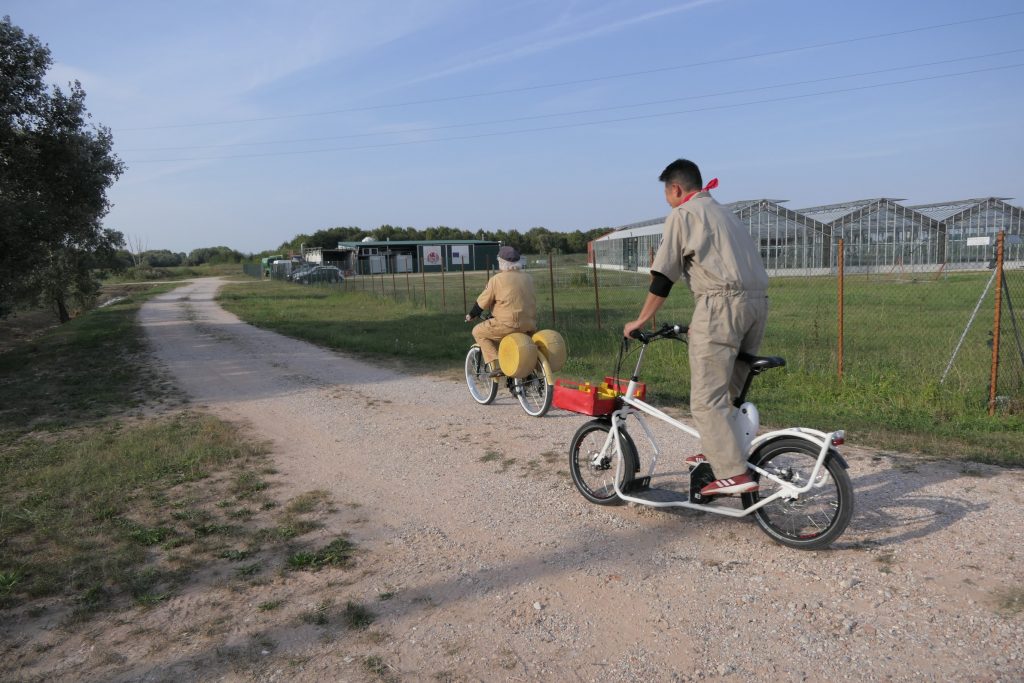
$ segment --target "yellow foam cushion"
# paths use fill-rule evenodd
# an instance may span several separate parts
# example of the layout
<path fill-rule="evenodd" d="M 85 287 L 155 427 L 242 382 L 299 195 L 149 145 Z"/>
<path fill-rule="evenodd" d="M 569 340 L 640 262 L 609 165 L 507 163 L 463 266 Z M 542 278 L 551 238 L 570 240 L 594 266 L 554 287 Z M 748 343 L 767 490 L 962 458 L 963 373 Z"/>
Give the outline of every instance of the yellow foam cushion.
<path fill-rule="evenodd" d="M 528 335 L 521 333 L 513 333 L 504 337 L 499 344 L 499 365 L 503 373 L 508 377 L 524 378 L 536 367 L 539 353 L 538 349 Z"/>
<path fill-rule="evenodd" d="M 539 350 L 546 358 L 553 372 L 559 371 L 563 366 L 567 357 L 567 347 L 562 336 L 556 331 L 548 329 L 539 331 L 533 335 L 532 340 Z"/>

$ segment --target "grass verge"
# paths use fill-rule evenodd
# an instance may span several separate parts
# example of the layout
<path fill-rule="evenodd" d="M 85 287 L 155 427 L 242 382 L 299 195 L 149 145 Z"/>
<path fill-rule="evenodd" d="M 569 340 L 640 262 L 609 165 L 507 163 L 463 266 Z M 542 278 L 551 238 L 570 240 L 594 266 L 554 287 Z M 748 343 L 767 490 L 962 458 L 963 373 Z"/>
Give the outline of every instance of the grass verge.
<path fill-rule="evenodd" d="M 200 572 L 222 573 L 241 583 L 265 582 L 269 573 L 285 569 L 287 558 L 311 543 L 301 537 L 324 525 L 320 520 L 334 509 L 325 491 L 310 491 L 289 502 L 283 510 L 271 496 L 264 444 L 253 441 L 236 426 L 184 407 L 170 382 L 151 368 L 136 315 L 145 298 L 169 290 L 167 285 L 129 291 L 125 298 L 0 352 L 0 501 L 0 611 L 26 607 L 31 614 L 59 615 L 72 624 L 102 610 L 133 605 L 149 607 L 164 601 Z M 344 548 L 332 545 L 308 553 L 317 567 L 342 566 L 350 562 L 355 548 L 345 540 Z"/>

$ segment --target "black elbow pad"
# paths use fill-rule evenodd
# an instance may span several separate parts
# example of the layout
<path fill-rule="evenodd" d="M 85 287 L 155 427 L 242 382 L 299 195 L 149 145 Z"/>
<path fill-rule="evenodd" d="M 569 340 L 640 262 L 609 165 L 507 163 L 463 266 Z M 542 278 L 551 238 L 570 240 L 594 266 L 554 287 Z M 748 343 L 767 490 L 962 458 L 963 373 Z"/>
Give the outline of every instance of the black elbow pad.
<path fill-rule="evenodd" d="M 662 273 L 655 271 L 651 271 L 652 279 L 649 289 L 650 293 L 663 298 L 667 298 L 674 283 Z"/>

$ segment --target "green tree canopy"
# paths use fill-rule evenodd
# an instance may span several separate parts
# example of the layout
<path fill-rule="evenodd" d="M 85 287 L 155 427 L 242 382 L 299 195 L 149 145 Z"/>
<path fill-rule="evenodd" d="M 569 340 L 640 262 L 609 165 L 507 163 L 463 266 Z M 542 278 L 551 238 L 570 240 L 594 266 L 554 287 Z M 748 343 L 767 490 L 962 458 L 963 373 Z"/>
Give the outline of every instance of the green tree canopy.
<path fill-rule="evenodd" d="M 196 249 L 192 250 L 185 259 L 188 265 L 195 265 L 209 264 L 213 265 L 233 263 L 239 263 L 247 259 L 247 256 L 237 251 L 225 246 L 217 246 Z"/>
<path fill-rule="evenodd" d="M 68 302 L 84 303 L 97 293 L 99 285 L 92 272 L 115 262 L 117 248 L 125 244 L 121 233 L 103 227 L 101 222 L 110 207 L 105 193 L 125 168 L 112 151 L 113 141 L 109 129 L 88 122 L 84 92 L 79 82 L 70 83 L 66 91 L 45 85 L 43 79 L 52 62 L 49 48 L 4 17 L 0 24 L 0 317 L 19 306 L 53 303 L 62 322 L 69 320 Z"/>

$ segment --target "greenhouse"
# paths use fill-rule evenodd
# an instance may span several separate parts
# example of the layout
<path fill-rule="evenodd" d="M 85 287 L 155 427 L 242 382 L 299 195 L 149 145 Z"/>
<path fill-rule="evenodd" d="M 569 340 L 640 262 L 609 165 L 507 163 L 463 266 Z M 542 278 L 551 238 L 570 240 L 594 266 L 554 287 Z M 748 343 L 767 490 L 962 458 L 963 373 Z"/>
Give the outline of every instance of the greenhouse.
<path fill-rule="evenodd" d="M 1008 204 L 1006 198 L 990 197 L 941 203 L 913 206 L 912 209 L 941 222 L 946 238 L 946 249 L 944 263 L 951 269 L 977 268 L 990 262 L 995 257 L 995 236 L 1001 231 L 1005 231 L 1007 238 L 1004 244 L 1004 261 L 1024 266 L 1024 245 L 1020 242 L 1024 229 L 1024 209 Z"/>
<path fill-rule="evenodd" d="M 770 274 L 813 275 L 836 271 L 838 242 L 843 239 L 845 271 L 852 273 L 891 273 L 936 271 L 942 269 L 985 269 L 995 257 L 995 235 L 1005 230 L 1004 260 L 1014 267 L 1024 266 L 1024 209 L 1007 203 L 1006 198 L 991 197 L 913 206 L 902 205 L 900 199 L 884 198 L 866 199 L 794 210 L 782 206 L 783 200 L 759 199 L 733 202 L 726 205 L 757 242 L 766 268 Z M 591 242 L 591 261 L 601 268 L 646 273 L 661 241 L 664 217 L 624 225 Z"/>
<path fill-rule="evenodd" d="M 734 202 L 726 205 L 759 244 L 761 255 L 768 272 L 785 270 L 788 274 L 818 274 L 829 271 L 832 251 L 829 226 L 780 205 L 783 200 L 756 199 Z M 609 269 L 646 272 L 661 241 L 664 218 L 658 218 L 622 226 L 591 243 L 598 267 Z"/>
<path fill-rule="evenodd" d="M 758 243 L 763 262 L 770 275 L 782 270 L 791 275 L 827 274 L 831 266 L 831 230 L 829 226 L 815 219 L 782 206 L 779 200 L 760 199 L 732 203 L 727 205 Z"/>
<path fill-rule="evenodd" d="M 936 265 L 942 262 L 945 251 L 945 235 L 938 220 L 897 203 L 899 199 L 877 198 L 801 209 L 797 212 L 828 225 L 835 240 L 844 239 L 845 267 L 850 272 L 906 271 L 934 270 Z"/>

